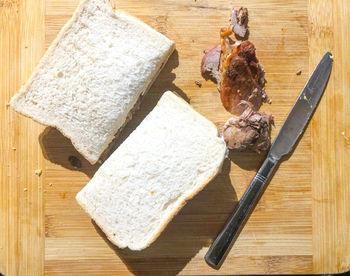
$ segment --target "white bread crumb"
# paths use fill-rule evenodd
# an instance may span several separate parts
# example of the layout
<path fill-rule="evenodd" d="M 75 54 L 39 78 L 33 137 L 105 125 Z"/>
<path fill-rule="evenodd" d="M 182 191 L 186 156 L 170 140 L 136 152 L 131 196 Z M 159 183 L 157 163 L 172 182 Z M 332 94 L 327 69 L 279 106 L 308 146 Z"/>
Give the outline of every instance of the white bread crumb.
<path fill-rule="evenodd" d="M 42 172 L 42 170 L 40 169 L 38 169 L 34 171 L 36 175 L 41 176 Z"/>

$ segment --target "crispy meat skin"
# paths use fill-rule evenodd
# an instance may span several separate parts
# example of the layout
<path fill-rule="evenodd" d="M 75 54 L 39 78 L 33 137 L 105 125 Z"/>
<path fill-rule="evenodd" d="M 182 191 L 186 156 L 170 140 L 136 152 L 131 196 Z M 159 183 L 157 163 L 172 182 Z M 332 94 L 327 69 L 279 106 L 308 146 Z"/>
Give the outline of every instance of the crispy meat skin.
<path fill-rule="evenodd" d="M 220 94 L 222 102 L 226 110 L 235 115 L 239 115 L 244 111 L 239 103 L 243 100 L 250 102 L 253 110 L 258 110 L 262 104 L 262 102 L 266 102 L 268 99 L 264 89 L 265 80 L 263 67 L 259 63 L 258 59 L 256 58 L 254 45 L 249 41 L 244 41 L 231 52 L 227 51 L 227 47 L 222 47 L 220 66 L 220 77 L 221 83 L 220 87 L 221 89 Z M 222 44 L 227 44 L 226 37 L 222 37 L 223 41 Z"/>
<path fill-rule="evenodd" d="M 270 147 L 271 141 L 270 136 L 271 128 L 271 124 L 273 124 L 273 118 L 271 114 L 267 114 L 255 111 L 249 107 L 245 109 L 245 110 L 240 117 L 234 117 L 229 119 L 225 124 L 223 128 L 223 136 L 228 148 L 239 151 L 252 150 L 258 153 L 265 151 Z"/>

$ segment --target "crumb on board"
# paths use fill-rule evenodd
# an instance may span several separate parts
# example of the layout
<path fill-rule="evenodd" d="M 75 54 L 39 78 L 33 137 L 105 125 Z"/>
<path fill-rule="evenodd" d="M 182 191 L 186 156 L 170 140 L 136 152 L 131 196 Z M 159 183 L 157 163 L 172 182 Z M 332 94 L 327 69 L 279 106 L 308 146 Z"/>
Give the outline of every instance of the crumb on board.
<path fill-rule="evenodd" d="M 7 103 L 5 105 L 7 109 L 10 105 L 10 103 Z"/>
<path fill-rule="evenodd" d="M 296 75 L 299 75 L 297 76 L 301 75 L 302 71 L 300 68 L 296 71 Z"/>
<path fill-rule="evenodd" d="M 100 158 L 97 162 L 98 164 L 102 164 L 103 162 Z"/>
<path fill-rule="evenodd" d="M 49 186 L 53 186 L 53 183 L 49 183 Z"/>
<path fill-rule="evenodd" d="M 197 86 L 201 88 L 202 87 L 202 83 L 200 81 L 196 80 L 195 83 Z"/>
<path fill-rule="evenodd" d="M 38 169 L 34 171 L 36 175 L 41 176 L 42 172 L 42 170 L 40 169 Z"/>
<path fill-rule="evenodd" d="M 24 188 L 25 193 L 28 189 L 26 188 Z"/>
<path fill-rule="evenodd" d="M 268 102 L 270 105 L 272 102 L 272 100 L 270 98 Z"/>
<path fill-rule="evenodd" d="M 16 151 L 16 148 L 14 147 L 11 148 L 13 149 L 11 150 Z"/>
<path fill-rule="evenodd" d="M 345 134 L 344 130 L 342 133 L 341 131 L 341 135 L 345 138 L 344 139 L 349 142 L 350 140 Z"/>

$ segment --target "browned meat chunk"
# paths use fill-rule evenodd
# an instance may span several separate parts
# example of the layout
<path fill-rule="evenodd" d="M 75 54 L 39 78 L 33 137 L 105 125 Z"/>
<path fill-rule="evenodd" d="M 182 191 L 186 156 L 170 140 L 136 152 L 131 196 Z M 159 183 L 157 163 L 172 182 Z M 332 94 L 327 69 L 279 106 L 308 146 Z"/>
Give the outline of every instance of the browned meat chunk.
<path fill-rule="evenodd" d="M 201 70 L 202 76 L 206 79 L 210 79 L 214 82 L 218 84 L 218 89 L 220 92 L 220 82 L 219 67 L 221 51 L 221 45 L 219 44 L 213 48 L 207 51 L 205 51 L 205 54 L 202 59 L 201 64 Z M 227 38 L 225 42 L 226 43 L 225 47 L 231 51 L 241 43 L 239 40 L 239 42 L 235 42 L 228 38 Z"/>
<path fill-rule="evenodd" d="M 240 151 L 251 150 L 258 152 L 264 151 L 268 149 L 271 143 L 270 133 L 274 118 L 270 115 L 258 112 L 263 102 L 271 102 L 266 95 L 264 87 L 266 82 L 264 69 L 257 59 L 254 45 L 248 40 L 235 42 L 229 37 L 233 32 L 241 39 L 247 39 L 248 35 L 248 11 L 245 7 L 238 10 L 231 8 L 232 14 L 230 20 L 231 24 L 229 28 L 222 28 L 220 32 L 220 44 L 208 51 L 202 59 L 201 68 L 202 75 L 207 79 L 209 78 L 218 83 L 218 89 L 220 93 L 221 100 L 226 110 L 235 115 L 241 116 L 229 119 L 223 127 L 222 133 L 228 148 Z"/>
<path fill-rule="evenodd" d="M 260 153 L 262 151 L 266 151 L 270 147 L 271 141 L 270 134 L 271 130 L 271 126 L 273 123 L 273 118 L 271 114 L 266 114 L 255 111 L 249 107 L 245 109 L 245 110 L 240 117 L 234 117 L 229 119 L 225 124 L 223 130 L 223 136 L 228 148 L 239 151 L 250 150 Z"/>
<path fill-rule="evenodd" d="M 201 70 L 202 76 L 206 79 L 210 79 L 216 83 L 220 83 L 219 71 L 219 67 L 221 48 L 219 43 L 218 45 L 217 45 L 213 48 L 205 53 L 201 63 Z"/>
<path fill-rule="evenodd" d="M 231 15 L 230 22 L 232 26 L 232 31 L 240 38 L 242 38 L 246 37 L 248 28 L 247 23 L 248 25 L 248 9 L 246 8 L 241 7 L 239 10 L 234 9 L 234 7 L 231 7 Z"/>
<path fill-rule="evenodd" d="M 267 102 L 268 98 L 264 90 L 265 80 L 264 76 L 265 74 L 263 67 L 256 58 L 254 45 L 249 41 L 245 41 L 243 42 L 232 50 L 227 48 L 227 35 L 231 32 L 222 31 L 222 48 L 219 73 L 221 82 L 220 89 L 220 94 L 222 102 L 226 110 L 235 115 L 240 115 L 244 110 L 239 104 L 242 100 L 252 103 L 252 110 L 259 110 L 259 109 L 263 102 Z"/>
<path fill-rule="evenodd" d="M 263 102 L 270 102 L 264 89 L 265 83 L 265 74 L 263 66 L 259 62 L 256 56 L 254 45 L 249 41 L 239 41 L 235 42 L 229 37 L 233 32 L 237 33 L 242 37 L 246 36 L 248 17 L 248 11 L 245 7 L 238 10 L 231 8 L 232 14 L 230 20 L 231 24 L 229 28 L 222 28 L 220 32 L 220 43 L 206 53 L 201 62 L 201 71 L 204 78 L 212 80 L 217 83 L 223 105 L 227 111 L 235 115 L 240 115 L 244 110 L 245 105 L 239 105 L 242 100 L 252 103 L 253 110 L 259 110 Z"/>

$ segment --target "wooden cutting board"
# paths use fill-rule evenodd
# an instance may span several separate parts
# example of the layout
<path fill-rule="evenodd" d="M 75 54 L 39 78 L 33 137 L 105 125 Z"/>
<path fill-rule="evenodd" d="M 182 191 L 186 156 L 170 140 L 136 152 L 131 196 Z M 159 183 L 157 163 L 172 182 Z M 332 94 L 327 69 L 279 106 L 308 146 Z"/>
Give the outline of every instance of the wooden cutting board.
<path fill-rule="evenodd" d="M 0 272 L 6 275 L 104 275 L 217 274 L 328 273 L 350 270 L 350 185 L 349 181 L 350 125 L 349 121 L 350 103 L 350 6 L 348 0 L 297 0 L 291 1 L 263 0 L 235 1 L 237 6 L 244 5 L 249 9 L 250 40 L 256 45 L 258 57 L 265 68 L 268 82 L 266 89 L 272 101 L 271 105 L 265 104 L 261 110 L 274 113 L 275 125 L 272 136 L 277 133 L 314 67 L 325 52 L 330 50 L 334 55 L 334 67 L 326 92 L 309 126 L 293 155 L 279 167 L 268 188 L 220 270 L 216 271 L 208 266 L 203 258 L 213 240 L 249 184 L 264 157 L 253 154 L 231 154 L 224 166 L 223 172 L 183 208 L 153 245 L 144 251 L 119 250 L 111 245 L 77 204 L 74 197 L 95 173 L 99 165 L 91 166 L 75 151 L 70 142 L 56 130 L 47 128 L 10 110 L 7 103 L 28 77 L 49 45 L 76 8 L 79 0 L 0 0 L 0 127 L 1 131 L 0 148 L 1 167 L 0 198 Z M 216 124 L 223 124 L 230 116 L 222 106 L 215 85 L 202 79 L 198 68 L 204 51 L 217 43 L 220 26 L 227 26 L 230 1 L 186 0 L 171 1 L 167 0 L 144 1 L 117 0 L 118 8 L 137 17 L 176 42 L 176 50 L 145 98 L 140 110 L 126 128 L 116 145 L 125 139 L 150 111 L 165 90 L 171 90 L 188 97 L 194 108 Z M 72 155 L 81 160 L 82 169 L 74 169 L 67 159 Z M 200 89 L 195 83 L 197 79 L 203 84 Z M 299 68 L 303 71 L 300 76 L 295 75 Z"/>

